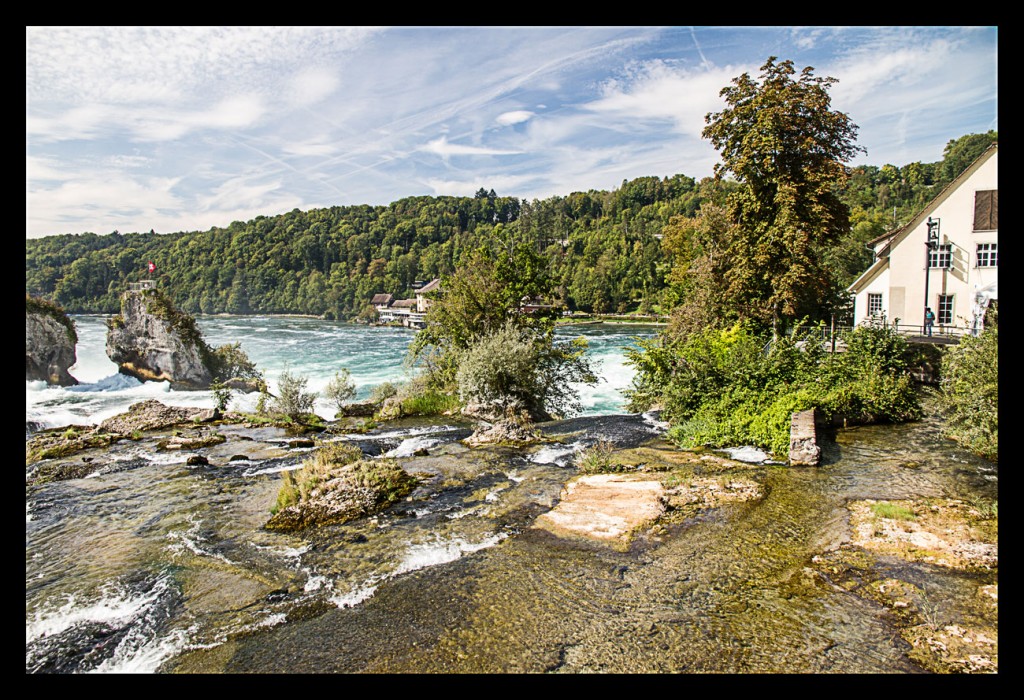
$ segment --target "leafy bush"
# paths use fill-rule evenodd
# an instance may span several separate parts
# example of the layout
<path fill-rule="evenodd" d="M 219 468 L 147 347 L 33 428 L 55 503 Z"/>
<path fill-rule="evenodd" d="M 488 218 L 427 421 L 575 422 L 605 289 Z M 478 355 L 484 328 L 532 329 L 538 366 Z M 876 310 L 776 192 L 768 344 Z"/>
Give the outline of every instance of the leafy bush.
<path fill-rule="evenodd" d="M 304 391 L 309 380 L 307 378 L 293 375 L 286 369 L 282 373 L 278 381 L 278 395 L 274 397 L 267 408 L 269 412 L 294 418 L 312 413 L 317 393 Z"/>
<path fill-rule="evenodd" d="M 998 329 L 996 314 L 990 311 L 986 327 L 979 336 L 962 338 L 958 345 L 948 349 L 942 365 L 941 395 L 944 412 L 947 418 L 948 435 L 973 452 L 989 460 L 996 460 L 998 456 Z"/>
<path fill-rule="evenodd" d="M 324 389 L 324 396 L 335 404 L 338 410 L 341 411 L 344 404 L 352 399 L 356 393 L 356 388 L 351 378 L 348 368 L 342 368 L 333 376 Z"/>
<path fill-rule="evenodd" d="M 219 382 L 213 382 L 210 388 L 213 394 L 215 403 L 215 407 L 218 412 L 223 412 L 227 410 L 232 392 L 230 388 Z"/>
<path fill-rule="evenodd" d="M 673 427 L 668 435 L 684 446 L 753 444 L 779 455 L 788 453 L 791 413 L 816 407 L 826 421 L 840 416 L 858 422 L 913 420 L 920 417 L 920 406 L 907 370 L 909 353 L 905 340 L 889 328 L 857 328 L 845 337 L 846 352 L 828 353 L 823 350 L 820 330 L 812 328 L 792 336 L 771 340 L 755 332 L 751 326 L 739 324 L 727 330 L 710 329 L 692 334 L 683 341 L 649 341 L 631 355 L 630 361 L 638 370 L 630 397 L 633 406 L 660 404 Z"/>
<path fill-rule="evenodd" d="M 506 413 L 510 410 L 525 410 L 533 420 L 544 420 L 553 415 L 568 416 L 581 410 L 578 393 L 572 385 L 576 382 L 596 383 L 597 379 L 585 355 L 586 343 L 582 338 L 566 343 L 555 343 L 552 333 L 539 334 L 510 320 L 495 331 L 477 338 L 459 357 L 456 381 L 460 400 L 465 404 L 474 403 L 490 407 L 497 413 Z"/>
<path fill-rule="evenodd" d="M 387 399 L 397 395 L 398 391 L 398 386 L 391 382 L 384 382 L 373 387 L 370 393 L 369 400 L 376 404 L 382 403 Z"/>
<path fill-rule="evenodd" d="M 254 382 L 258 384 L 263 382 L 264 378 L 262 373 L 241 348 L 241 344 L 237 342 L 223 345 L 212 351 L 212 365 L 211 369 L 215 377 L 221 381 L 236 379 Z"/>

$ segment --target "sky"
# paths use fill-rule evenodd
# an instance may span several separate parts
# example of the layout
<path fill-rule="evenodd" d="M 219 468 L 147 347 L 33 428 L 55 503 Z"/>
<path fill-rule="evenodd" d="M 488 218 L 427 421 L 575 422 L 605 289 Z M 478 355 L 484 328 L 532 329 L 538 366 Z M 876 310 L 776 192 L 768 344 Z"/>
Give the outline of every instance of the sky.
<path fill-rule="evenodd" d="M 407 196 L 470 196 L 481 188 L 528 201 L 590 190 L 613 190 L 630 178 L 682 174 L 699 179 L 711 175 L 719 153 L 701 136 L 705 115 L 726 107 L 718 92 L 745 71 L 754 78 L 771 55 L 838 80 L 830 89 L 833 108 L 846 113 L 858 127 L 857 145 L 867 150 L 849 164 L 891 165 L 940 161 L 948 140 L 997 129 L 997 27 L 679 27 L 365 27 L 84 27 L 26 26 L 26 237 L 68 233 L 203 231 L 293 210 L 361 204 L 384 205 Z"/>

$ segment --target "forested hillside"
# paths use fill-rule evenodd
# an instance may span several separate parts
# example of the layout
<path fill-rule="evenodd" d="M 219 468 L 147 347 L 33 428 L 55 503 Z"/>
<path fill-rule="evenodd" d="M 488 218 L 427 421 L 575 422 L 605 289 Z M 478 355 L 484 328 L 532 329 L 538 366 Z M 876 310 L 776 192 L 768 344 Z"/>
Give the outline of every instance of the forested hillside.
<path fill-rule="evenodd" d="M 153 261 L 160 284 L 180 308 L 191 313 L 299 313 L 349 319 L 364 311 L 374 292 L 410 296 L 413 283 L 451 274 L 463 253 L 480 246 L 532 245 L 548 262 L 557 304 L 586 311 L 656 311 L 674 304 L 669 276 L 672 252 L 661 238 L 672 217 L 690 218 L 708 201 L 719 201 L 736 183 L 675 175 L 667 178 L 644 177 L 625 182 L 613 191 L 587 191 L 528 202 L 481 189 L 472 197 L 409 197 L 385 206 L 343 206 L 267 216 L 204 231 L 170 233 L 65 234 L 26 240 L 26 292 L 61 304 L 69 313 L 116 313 L 125 282 L 145 278 L 147 261 Z M 841 285 L 853 280 L 872 261 L 863 243 L 906 221 L 996 138 L 995 132 L 965 136 L 948 143 L 942 162 L 854 167 L 841 197 L 851 210 L 851 230 L 829 253 L 828 263 Z"/>

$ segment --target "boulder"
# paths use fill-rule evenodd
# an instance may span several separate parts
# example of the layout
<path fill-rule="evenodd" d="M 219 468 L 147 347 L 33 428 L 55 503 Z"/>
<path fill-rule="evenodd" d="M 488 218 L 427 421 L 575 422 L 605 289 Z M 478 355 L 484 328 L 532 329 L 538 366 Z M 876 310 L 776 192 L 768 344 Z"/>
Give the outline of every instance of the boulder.
<path fill-rule="evenodd" d="M 72 321 L 58 306 L 43 301 L 27 297 L 26 316 L 26 380 L 42 380 L 51 385 L 69 386 L 78 384 L 77 380 L 68 373 L 68 369 L 76 363 L 76 349 L 77 335 Z"/>
<path fill-rule="evenodd" d="M 181 423 L 194 422 L 197 418 L 201 420 L 210 414 L 210 409 L 205 409 L 194 407 L 179 407 L 167 406 L 153 399 L 149 399 L 131 405 L 128 411 L 102 421 L 98 427 L 99 431 L 124 435 L 129 435 L 136 431 L 154 430 L 174 426 Z"/>
<path fill-rule="evenodd" d="M 544 529 L 559 536 L 576 536 L 601 541 L 623 543 L 628 541 L 635 530 L 661 516 L 666 511 L 663 500 L 664 488 L 659 479 L 641 474 L 589 474 L 572 479 L 565 487 L 555 508 L 537 518 L 534 527 Z"/>
<path fill-rule="evenodd" d="M 179 389 L 207 389 L 214 379 L 210 364 L 211 351 L 201 337 L 191 316 L 175 309 L 165 295 L 155 289 L 140 291 L 128 291 L 121 297 L 121 314 L 110 321 L 106 344 L 106 352 L 109 358 L 118 365 L 120 372 L 143 381 L 169 381 L 172 387 Z"/>
<path fill-rule="evenodd" d="M 378 513 L 412 492 L 419 480 L 408 473 L 393 460 L 360 460 L 351 463 L 335 466 L 325 473 L 319 473 L 307 496 L 276 511 L 265 525 L 266 529 L 287 532 L 313 527 L 344 523 Z M 303 469 L 290 478 L 302 481 L 305 477 Z"/>

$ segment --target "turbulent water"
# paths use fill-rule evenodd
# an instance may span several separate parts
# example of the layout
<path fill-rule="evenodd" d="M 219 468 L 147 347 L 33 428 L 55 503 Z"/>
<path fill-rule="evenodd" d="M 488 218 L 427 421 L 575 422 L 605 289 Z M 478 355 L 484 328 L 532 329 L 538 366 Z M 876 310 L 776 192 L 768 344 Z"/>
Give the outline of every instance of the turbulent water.
<path fill-rule="evenodd" d="M 32 673 L 624 672 L 819 673 L 919 673 L 884 608 L 838 585 L 820 586 L 805 575 L 813 559 L 848 540 L 850 500 L 995 496 L 998 468 L 966 453 L 942 436 L 941 422 L 934 412 L 918 423 L 840 430 L 819 468 L 790 468 L 768 461 L 765 454 L 742 445 L 727 454 L 745 463 L 743 474 L 765 487 L 762 500 L 710 510 L 639 538 L 626 550 L 558 538 L 531 526 L 538 515 L 551 509 L 574 469 L 574 456 L 599 439 L 628 447 L 659 439 L 665 428 L 653 415 L 623 415 L 613 390 L 629 382 L 620 355 L 631 331 L 591 328 L 586 331 L 611 380 L 587 397 L 590 415 L 542 426 L 549 442 L 522 450 L 465 447 L 472 425 L 453 419 L 405 419 L 362 434 L 334 434 L 325 439 L 352 441 L 369 457 L 395 456 L 424 482 L 409 499 L 372 518 L 290 534 L 263 530 L 285 471 L 298 468 L 310 450 L 291 446 L 281 429 L 217 426 L 231 441 L 201 450 L 209 464 L 189 466 L 186 453 L 158 450 L 151 442 L 122 440 L 94 458 L 106 466 L 83 478 L 29 486 L 26 501 L 26 671 Z M 339 364 L 348 367 L 364 394 L 373 383 L 401 377 L 400 356 L 410 332 L 361 328 L 363 343 L 349 343 L 353 327 L 306 319 L 202 319 L 203 332 L 212 344 L 237 340 L 271 377 L 288 363 L 317 389 Z M 102 360 L 101 319 L 77 319 L 86 349 L 72 374 L 88 384 L 79 391 L 30 388 L 27 394 L 50 394 L 29 404 L 27 418 L 51 424 L 92 422 L 148 395 L 209 406 L 208 393 L 169 392 L 157 385 L 115 387 Z M 971 575 L 883 558 L 860 576 L 899 576 L 926 591 L 938 614 L 960 620 L 980 580 Z"/>
<path fill-rule="evenodd" d="M 198 325 L 208 343 L 214 347 L 236 341 L 267 378 L 272 390 L 284 370 L 308 379 L 307 390 L 320 392 L 338 369 L 347 368 L 357 388 L 356 400 L 366 399 L 373 387 L 385 381 L 395 382 L 408 378 L 403 362 L 414 331 L 400 328 L 372 327 L 300 317 L 198 317 Z M 116 365 L 105 354 L 106 329 L 104 316 L 73 316 L 78 334 L 77 362 L 69 371 L 81 384 L 66 388 L 46 386 L 45 382 L 26 382 L 26 420 L 41 427 L 96 423 L 126 410 L 130 404 L 150 397 L 169 405 L 212 407 L 215 403 L 210 391 L 173 391 L 166 382 L 144 383 L 117 373 Z M 625 362 L 624 351 L 634 343 L 633 338 L 653 336 L 657 328 L 649 326 L 599 324 L 559 327 L 558 337 L 584 336 L 589 342 L 588 354 L 602 380 L 595 386 L 579 385 L 584 415 L 601 415 L 621 412 L 624 399 L 620 391 L 629 386 L 633 372 Z M 255 407 L 256 395 L 235 395 L 230 408 L 247 411 Z M 316 412 L 325 417 L 332 417 L 335 411 L 323 397 L 317 399 Z"/>

